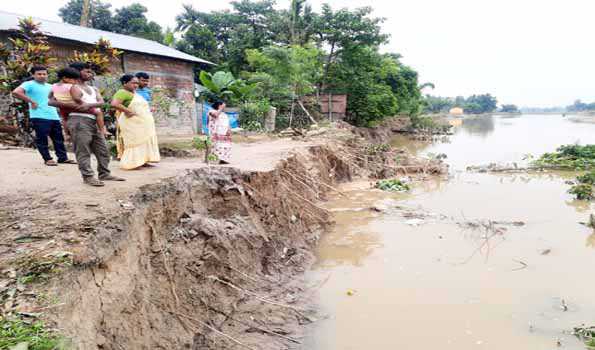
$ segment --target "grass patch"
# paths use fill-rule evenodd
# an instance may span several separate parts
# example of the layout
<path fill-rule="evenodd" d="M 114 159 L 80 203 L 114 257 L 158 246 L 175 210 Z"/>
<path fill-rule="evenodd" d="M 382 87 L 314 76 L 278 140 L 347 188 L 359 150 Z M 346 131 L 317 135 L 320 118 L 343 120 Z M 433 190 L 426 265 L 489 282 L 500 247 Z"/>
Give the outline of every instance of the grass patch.
<path fill-rule="evenodd" d="M 22 284 L 28 284 L 48 281 L 50 275 L 57 273 L 63 268 L 68 266 L 72 266 L 72 254 L 68 252 L 57 252 L 57 253 L 39 258 L 35 257 L 26 257 L 19 260 L 15 263 L 18 269 L 18 281 Z"/>
<path fill-rule="evenodd" d="M 53 350 L 64 349 L 64 338 L 46 329 L 43 323 L 39 321 L 31 323 L 28 323 L 21 320 L 9 320 L 0 318 L 0 350 L 6 350 L 19 344 L 24 343 L 28 344 L 28 350 Z"/>
<path fill-rule="evenodd" d="M 385 191 L 394 192 L 405 192 L 410 190 L 411 189 L 409 185 L 397 179 L 384 179 L 386 180 L 381 180 L 376 183 L 375 188 Z"/>
<path fill-rule="evenodd" d="M 412 128 L 415 130 L 419 130 L 424 132 L 437 133 L 447 133 L 451 130 L 451 126 L 447 124 L 442 124 L 438 122 L 433 118 L 429 116 L 419 116 L 415 115 L 410 117 Z"/>
<path fill-rule="evenodd" d="M 391 146 L 388 144 L 370 144 L 365 147 L 365 153 L 369 155 L 376 155 L 385 153 L 391 150 Z"/>
<path fill-rule="evenodd" d="M 550 153 L 546 153 L 536 160 L 532 162 L 532 165 L 538 167 L 551 168 L 567 170 L 590 170 L 595 169 L 595 145 L 587 145 L 583 146 L 579 145 L 565 145 L 558 148 L 556 152 Z"/>

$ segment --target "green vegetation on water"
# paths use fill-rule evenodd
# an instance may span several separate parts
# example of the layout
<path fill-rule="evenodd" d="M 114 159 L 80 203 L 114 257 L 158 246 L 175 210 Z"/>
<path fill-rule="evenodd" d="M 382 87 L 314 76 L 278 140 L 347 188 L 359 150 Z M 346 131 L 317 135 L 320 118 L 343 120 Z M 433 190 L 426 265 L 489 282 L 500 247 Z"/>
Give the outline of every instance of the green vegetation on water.
<path fill-rule="evenodd" d="M 569 193 L 575 195 L 576 199 L 581 200 L 593 200 L 595 197 L 594 189 L 593 188 L 595 185 L 595 169 L 589 172 L 579 176 L 576 179 L 577 183 L 570 188 Z"/>
<path fill-rule="evenodd" d="M 595 169 L 595 145 L 587 145 L 583 146 L 579 145 L 565 145 L 558 148 L 556 152 L 552 153 L 546 153 L 536 160 L 532 162 L 532 165 L 536 167 L 550 168 L 564 170 L 588 170 Z"/>
<path fill-rule="evenodd" d="M 20 320 L 11 320 L 0 318 L 0 350 L 8 350 L 20 344 L 25 344 L 28 346 L 20 345 L 29 350 L 53 350 L 64 349 L 64 339 L 57 335 L 46 329 L 43 323 L 38 321 L 30 323 Z"/>
<path fill-rule="evenodd" d="M 386 180 L 381 180 L 376 183 L 375 187 L 379 189 L 384 191 L 395 192 L 405 192 L 410 190 L 411 189 L 409 185 L 397 179 L 384 179 Z"/>
<path fill-rule="evenodd" d="M 595 145 L 564 145 L 559 147 L 556 152 L 543 154 L 541 157 L 531 163 L 532 167 L 577 171 L 588 171 L 576 178 L 576 183 L 570 188 L 568 192 L 574 195 L 577 200 L 593 200 L 595 197 L 594 185 L 595 187 Z"/>

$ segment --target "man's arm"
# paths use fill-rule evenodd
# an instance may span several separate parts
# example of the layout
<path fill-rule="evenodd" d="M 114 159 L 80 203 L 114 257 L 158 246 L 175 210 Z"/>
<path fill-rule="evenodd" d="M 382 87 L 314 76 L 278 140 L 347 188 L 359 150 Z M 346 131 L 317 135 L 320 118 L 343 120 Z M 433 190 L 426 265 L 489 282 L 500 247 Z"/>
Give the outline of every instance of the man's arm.
<path fill-rule="evenodd" d="M 85 103 L 82 99 L 83 94 L 81 89 L 76 85 L 72 85 L 70 92 L 71 96 L 75 102 L 77 106 L 77 110 L 82 110 L 86 111 L 92 108 L 100 107 L 104 104 L 100 103 Z"/>
<path fill-rule="evenodd" d="M 12 94 L 14 97 L 30 104 L 32 109 L 37 109 L 38 106 L 37 103 L 28 97 L 22 85 L 12 90 Z"/>
<path fill-rule="evenodd" d="M 125 114 L 127 117 L 131 117 L 135 115 L 134 114 L 131 110 L 124 106 L 123 101 L 119 99 L 115 98 L 114 98 L 111 103 L 111 107 L 116 110 L 125 113 Z"/>
<path fill-rule="evenodd" d="M 104 99 L 101 94 L 99 90 L 100 89 L 98 89 L 94 87 L 90 87 L 94 89 L 95 89 L 96 93 L 97 102 L 101 104 L 102 105 L 106 104 L 105 103 Z"/>

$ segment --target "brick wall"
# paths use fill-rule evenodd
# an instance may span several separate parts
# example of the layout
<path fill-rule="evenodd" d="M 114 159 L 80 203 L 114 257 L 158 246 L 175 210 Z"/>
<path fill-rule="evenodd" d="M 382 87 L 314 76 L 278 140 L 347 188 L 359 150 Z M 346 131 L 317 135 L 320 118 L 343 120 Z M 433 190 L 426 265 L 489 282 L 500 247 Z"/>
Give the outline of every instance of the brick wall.
<path fill-rule="evenodd" d="M 155 115 L 158 133 L 162 135 L 169 135 L 190 134 L 194 132 L 196 122 L 195 109 L 193 71 L 193 64 L 189 62 L 163 57 L 146 54 L 125 51 L 121 60 L 112 64 L 112 74 L 119 77 L 123 73 L 135 73 L 141 71 L 148 73 L 151 77 L 151 86 L 168 94 L 180 103 L 174 103 L 166 115 Z M 52 49 L 52 55 L 58 59 L 57 66 L 65 66 L 74 51 L 91 51 L 93 46 L 81 44 L 54 38 L 49 39 Z M 0 97 L 0 114 L 4 111 L 5 101 Z M 6 41 L 6 34 L 0 32 L 0 41 Z"/>
<path fill-rule="evenodd" d="M 123 60 L 123 65 L 126 71 L 132 73 L 143 71 L 149 74 L 151 78 L 151 86 L 168 94 L 180 102 L 171 106 L 168 115 L 160 115 L 156 116 L 156 122 L 161 134 L 188 134 L 193 132 L 194 125 L 196 121 L 195 114 L 194 83 L 193 77 L 194 73 L 192 64 L 188 62 L 161 57 L 130 52 L 125 52 Z"/>

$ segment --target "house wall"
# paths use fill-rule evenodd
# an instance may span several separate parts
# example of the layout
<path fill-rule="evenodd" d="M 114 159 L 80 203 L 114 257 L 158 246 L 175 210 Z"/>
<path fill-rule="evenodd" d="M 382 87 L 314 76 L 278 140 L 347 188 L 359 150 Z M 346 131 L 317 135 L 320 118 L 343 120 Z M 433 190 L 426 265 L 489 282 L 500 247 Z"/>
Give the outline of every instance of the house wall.
<path fill-rule="evenodd" d="M 111 69 L 113 77 L 117 78 L 124 73 L 136 73 L 142 70 L 151 76 L 150 86 L 154 89 L 155 101 L 165 100 L 158 95 L 167 94 L 177 103 L 169 104 L 171 108 L 165 113 L 158 113 L 154 115 L 156 122 L 157 130 L 160 135 L 185 135 L 194 133 L 196 129 L 196 121 L 195 100 L 193 95 L 194 83 L 193 79 L 194 73 L 192 63 L 180 60 L 146 54 L 125 51 L 120 60 L 113 63 Z M 56 67 L 65 66 L 75 51 L 92 51 L 92 46 L 54 38 L 50 38 L 49 41 L 52 47 L 52 55 L 57 58 Z M 6 114 L 7 99 L 0 96 L 0 115 Z M 0 33 L 0 41 L 7 41 L 7 33 Z"/>

